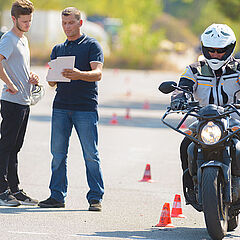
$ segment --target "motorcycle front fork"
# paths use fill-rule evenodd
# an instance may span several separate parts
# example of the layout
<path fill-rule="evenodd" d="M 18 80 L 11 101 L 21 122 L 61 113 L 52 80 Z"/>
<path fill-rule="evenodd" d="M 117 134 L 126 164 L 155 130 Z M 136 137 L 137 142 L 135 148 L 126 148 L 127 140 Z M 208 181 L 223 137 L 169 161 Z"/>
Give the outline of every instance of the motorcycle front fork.
<path fill-rule="evenodd" d="M 232 198 L 233 202 L 235 202 L 239 200 L 240 198 L 240 177 L 236 176 L 232 176 Z"/>

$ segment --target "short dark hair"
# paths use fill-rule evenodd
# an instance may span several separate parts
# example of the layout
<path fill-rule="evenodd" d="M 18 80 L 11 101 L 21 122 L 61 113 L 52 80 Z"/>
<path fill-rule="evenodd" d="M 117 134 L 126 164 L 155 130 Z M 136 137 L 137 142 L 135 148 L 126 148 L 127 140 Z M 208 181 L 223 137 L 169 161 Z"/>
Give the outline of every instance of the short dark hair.
<path fill-rule="evenodd" d="M 72 14 L 73 14 L 76 19 L 79 20 L 81 19 L 81 14 L 80 10 L 76 9 L 78 8 L 72 7 L 67 7 L 69 8 L 65 8 L 62 12 L 62 16 L 68 16 Z"/>
<path fill-rule="evenodd" d="M 11 16 L 14 16 L 15 18 L 19 18 L 20 15 L 29 15 L 34 11 L 34 7 L 32 2 L 28 0 L 19 0 L 15 1 L 12 5 L 11 12 Z"/>

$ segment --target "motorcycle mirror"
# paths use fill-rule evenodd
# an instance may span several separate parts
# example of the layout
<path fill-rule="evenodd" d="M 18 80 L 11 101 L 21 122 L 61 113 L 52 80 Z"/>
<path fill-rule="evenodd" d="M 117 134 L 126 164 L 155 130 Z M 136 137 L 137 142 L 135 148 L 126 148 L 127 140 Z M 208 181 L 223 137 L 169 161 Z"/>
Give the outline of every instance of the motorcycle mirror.
<path fill-rule="evenodd" d="M 158 89 L 163 93 L 166 94 L 173 92 L 176 88 L 175 88 L 177 85 L 177 83 L 173 81 L 168 81 L 161 83 L 161 84 Z"/>

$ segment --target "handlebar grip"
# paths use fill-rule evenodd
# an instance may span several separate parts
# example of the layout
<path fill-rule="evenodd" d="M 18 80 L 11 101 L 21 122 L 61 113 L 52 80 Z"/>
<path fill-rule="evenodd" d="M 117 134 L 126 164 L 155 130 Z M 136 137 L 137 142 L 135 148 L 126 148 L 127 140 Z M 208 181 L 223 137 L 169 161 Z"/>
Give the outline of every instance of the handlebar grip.
<path fill-rule="evenodd" d="M 240 104 L 234 104 L 234 107 L 238 109 L 240 109 Z"/>

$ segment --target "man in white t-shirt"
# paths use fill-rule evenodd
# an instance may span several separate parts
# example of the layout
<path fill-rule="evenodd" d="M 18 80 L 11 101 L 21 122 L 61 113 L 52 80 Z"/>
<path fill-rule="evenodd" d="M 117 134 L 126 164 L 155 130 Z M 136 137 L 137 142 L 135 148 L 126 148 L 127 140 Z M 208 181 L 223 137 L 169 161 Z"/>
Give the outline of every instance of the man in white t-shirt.
<path fill-rule="evenodd" d="M 31 198 L 22 190 L 19 189 L 18 166 L 18 153 L 22 147 L 26 130 L 30 109 L 30 100 L 32 88 L 38 84 L 39 80 L 38 76 L 30 71 L 30 56 L 27 38 L 23 34 L 30 29 L 32 18 L 32 14 L 34 10 L 33 4 L 27 0 L 18 0 L 12 4 L 11 14 L 13 22 L 13 28 L 2 36 L 0 43 L 0 78 L 5 84 L 2 90 L 1 101 L 1 115 L 2 119 L 0 133 L 1 133 L 0 144 L 0 206 L 19 206 L 20 204 L 29 205 L 35 205 L 39 202 Z"/>

